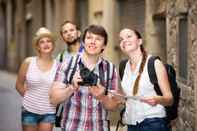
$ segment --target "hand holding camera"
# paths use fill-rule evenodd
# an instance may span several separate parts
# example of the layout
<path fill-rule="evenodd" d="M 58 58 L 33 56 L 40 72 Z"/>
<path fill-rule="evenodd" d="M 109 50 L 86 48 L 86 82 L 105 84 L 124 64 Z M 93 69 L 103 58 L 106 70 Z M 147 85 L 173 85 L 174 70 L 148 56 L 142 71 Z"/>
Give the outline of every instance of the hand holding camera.
<path fill-rule="evenodd" d="M 96 74 L 92 71 L 91 71 L 86 67 L 85 67 L 83 63 L 79 63 L 79 67 L 81 79 L 82 80 L 78 82 L 79 85 L 84 86 L 96 86 L 98 81 L 98 75 Z"/>
<path fill-rule="evenodd" d="M 101 99 L 103 95 L 104 97 L 106 89 L 106 88 L 101 85 L 102 84 L 97 84 L 97 86 L 93 86 L 90 88 L 89 89 L 89 90 L 93 96 L 97 98 L 97 99 Z"/>
<path fill-rule="evenodd" d="M 76 71 L 73 77 L 72 82 L 74 88 L 76 88 L 76 90 L 79 88 L 79 84 L 78 83 L 82 82 L 81 75 L 80 77 L 80 72 L 78 71 Z"/>

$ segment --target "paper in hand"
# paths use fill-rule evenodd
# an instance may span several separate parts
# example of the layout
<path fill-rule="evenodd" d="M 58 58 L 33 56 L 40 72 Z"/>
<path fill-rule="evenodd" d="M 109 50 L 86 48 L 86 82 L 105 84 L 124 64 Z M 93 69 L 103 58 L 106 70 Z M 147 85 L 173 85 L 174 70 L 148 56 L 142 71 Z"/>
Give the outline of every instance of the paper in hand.
<path fill-rule="evenodd" d="M 128 99 L 139 100 L 143 97 L 139 96 L 131 96 L 118 93 L 117 92 L 113 90 L 109 90 L 108 93 L 109 91 L 112 95 L 124 98 L 124 99 Z"/>

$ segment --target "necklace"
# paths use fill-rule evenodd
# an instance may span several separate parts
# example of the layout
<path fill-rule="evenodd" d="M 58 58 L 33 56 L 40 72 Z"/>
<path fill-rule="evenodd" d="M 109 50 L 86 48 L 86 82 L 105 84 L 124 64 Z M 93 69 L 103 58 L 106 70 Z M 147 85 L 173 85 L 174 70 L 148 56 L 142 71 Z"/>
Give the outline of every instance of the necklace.
<path fill-rule="evenodd" d="M 141 54 L 137 56 L 130 57 L 129 61 L 131 65 L 135 64 L 136 66 L 138 63 L 142 58 L 142 54 Z"/>

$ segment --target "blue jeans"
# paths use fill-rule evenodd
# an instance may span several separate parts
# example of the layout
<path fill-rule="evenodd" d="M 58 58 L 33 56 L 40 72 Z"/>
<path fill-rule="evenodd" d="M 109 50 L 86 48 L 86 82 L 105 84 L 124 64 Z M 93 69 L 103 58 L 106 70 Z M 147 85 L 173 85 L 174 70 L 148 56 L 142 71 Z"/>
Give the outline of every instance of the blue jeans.
<path fill-rule="evenodd" d="M 170 128 L 169 128 L 167 123 L 165 119 L 163 118 L 146 118 L 146 119 L 139 123 L 136 124 L 138 125 L 128 125 L 128 131 L 170 131 Z"/>
<path fill-rule="evenodd" d="M 22 111 L 22 119 L 21 117 L 22 121 L 22 124 L 25 125 L 37 125 L 39 123 L 51 123 L 51 124 L 55 123 L 55 114 L 44 114 L 42 115 L 30 112 L 24 109 Z"/>

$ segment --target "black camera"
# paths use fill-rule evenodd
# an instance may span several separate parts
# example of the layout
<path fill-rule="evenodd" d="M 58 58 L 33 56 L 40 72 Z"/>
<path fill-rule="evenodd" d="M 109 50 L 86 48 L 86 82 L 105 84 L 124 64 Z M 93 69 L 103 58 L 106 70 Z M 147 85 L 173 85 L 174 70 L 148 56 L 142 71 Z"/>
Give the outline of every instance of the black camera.
<path fill-rule="evenodd" d="M 98 81 L 98 75 L 96 74 L 92 71 L 91 71 L 81 63 L 79 64 L 80 74 L 80 75 L 82 79 L 82 82 L 77 83 L 82 86 L 96 86 Z"/>

